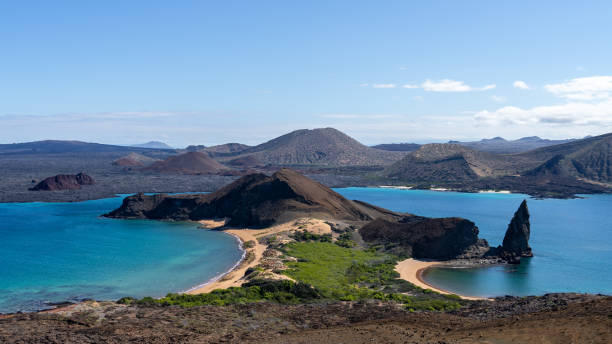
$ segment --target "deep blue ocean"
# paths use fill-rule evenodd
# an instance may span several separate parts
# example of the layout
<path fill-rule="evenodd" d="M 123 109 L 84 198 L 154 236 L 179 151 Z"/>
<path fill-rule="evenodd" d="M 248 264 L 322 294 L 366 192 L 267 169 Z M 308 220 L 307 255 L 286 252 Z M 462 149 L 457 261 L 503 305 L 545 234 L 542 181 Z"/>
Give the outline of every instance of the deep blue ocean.
<path fill-rule="evenodd" d="M 203 283 L 230 269 L 240 258 L 242 253 L 236 240 L 225 233 L 198 229 L 196 224 L 142 220 L 107 219 L 98 216 L 120 206 L 122 197 L 74 203 L 0 203 L 0 313 L 41 309 L 53 302 L 91 298 L 101 300 L 114 300 L 124 296 L 162 296 L 169 292 L 179 292 Z M 350 199 L 358 199 L 393 210 L 433 217 L 460 216 L 474 221 L 480 230 L 480 237 L 488 240 L 491 246 L 500 244 L 512 215 L 524 198 L 528 198 L 532 226 L 531 243 L 535 257 L 523 260 L 520 266 L 500 266 L 472 269 L 433 268 L 423 276 L 429 283 L 454 292 L 474 296 L 529 295 L 568 291 L 612 294 L 612 195 L 585 195 L 583 199 L 560 200 L 556 199 L 536 200 L 517 194 L 480 194 L 372 188 L 344 188 L 335 190 Z"/>
<path fill-rule="evenodd" d="M 535 257 L 524 259 L 519 266 L 498 266 L 482 268 L 434 268 L 427 270 L 423 277 L 429 283 L 447 290 L 466 295 L 477 296 L 526 295 L 539 295 L 551 292 L 579 292 L 612 294 L 612 195 L 583 195 L 583 199 L 530 199 L 527 195 L 513 194 L 465 193 L 369 188 L 347 188 L 335 190 L 350 199 L 357 199 L 394 210 L 432 217 L 460 216 L 474 221 L 480 230 L 480 237 L 486 239 L 492 247 L 501 244 L 508 223 L 523 199 L 527 198 L 531 217 L 531 245 Z"/>
<path fill-rule="evenodd" d="M 122 201 L 122 197 L 74 203 L 0 203 L 0 313 L 37 310 L 48 307 L 49 302 L 75 301 L 87 298 L 102 300 L 115 300 L 124 296 L 144 297 L 149 296 L 159 297 L 171 292 L 183 291 L 203 283 L 229 270 L 240 258 L 242 254 L 236 239 L 225 233 L 200 229 L 193 223 L 109 219 L 98 216 L 118 207 Z"/>

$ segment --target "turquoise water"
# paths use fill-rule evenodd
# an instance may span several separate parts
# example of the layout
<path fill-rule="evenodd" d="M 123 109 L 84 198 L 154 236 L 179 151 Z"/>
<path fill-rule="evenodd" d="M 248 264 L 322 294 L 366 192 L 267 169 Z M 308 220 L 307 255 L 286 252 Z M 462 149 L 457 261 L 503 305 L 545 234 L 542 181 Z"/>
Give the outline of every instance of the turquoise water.
<path fill-rule="evenodd" d="M 474 221 L 480 230 L 480 237 L 488 240 L 491 247 L 501 244 L 508 223 L 522 200 L 527 198 L 531 216 L 531 244 L 535 257 L 523 260 L 519 266 L 498 266 L 482 268 L 435 268 L 427 270 L 423 277 L 428 283 L 456 293 L 473 296 L 538 295 L 550 292 L 582 292 L 612 294 L 612 195 L 584 195 L 585 199 L 572 199 L 566 200 L 554 199 L 536 200 L 520 194 L 481 194 L 370 188 L 348 188 L 335 190 L 348 198 L 361 200 L 397 211 L 402 211 L 432 217 L 460 216 Z"/>
<path fill-rule="evenodd" d="M 138 220 L 120 220 L 103 218 L 98 216 L 121 205 L 122 197 L 75 203 L 0 203 L 0 312 L 29 311 L 48 307 L 48 303 L 89 298 L 101 300 L 114 300 L 124 296 L 162 296 L 169 292 L 183 291 L 200 284 L 230 269 L 240 258 L 242 253 L 235 238 L 225 233 L 198 229 L 196 224 Z"/>
<path fill-rule="evenodd" d="M 236 239 L 224 233 L 197 229 L 196 224 L 137 220 L 106 219 L 98 216 L 119 206 L 122 197 L 75 203 L 0 203 L 0 312 L 28 311 L 48 307 L 48 303 L 89 298 L 109 301 L 125 296 L 162 296 L 169 292 L 183 291 L 215 277 L 231 268 L 241 257 Z M 523 260 L 520 266 L 500 266 L 472 269 L 433 268 L 423 276 L 429 283 L 457 293 L 476 296 L 529 295 L 568 291 L 612 294 L 612 195 L 589 195 L 584 199 L 562 200 L 528 200 L 532 226 L 531 244 L 536 257 Z M 367 188 L 335 189 L 349 199 L 358 199 L 387 208 L 431 217 L 460 216 L 475 221 L 480 230 L 480 237 L 487 239 L 492 246 L 501 243 L 508 222 L 525 195 L 509 194 L 471 194 L 448 192 Z"/>

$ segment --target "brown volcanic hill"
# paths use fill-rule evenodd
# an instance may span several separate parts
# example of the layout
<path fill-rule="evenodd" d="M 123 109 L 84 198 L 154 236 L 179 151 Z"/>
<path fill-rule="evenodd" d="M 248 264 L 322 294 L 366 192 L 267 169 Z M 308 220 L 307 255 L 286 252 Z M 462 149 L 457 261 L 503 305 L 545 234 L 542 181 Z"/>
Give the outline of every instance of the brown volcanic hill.
<path fill-rule="evenodd" d="M 205 151 L 210 153 L 214 156 L 217 154 L 232 154 L 241 152 L 247 149 L 251 148 L 251 146 L 243 144 L 237 143 L 227 143 L 225 144 L 217 145 L 204 148 L 200 151 Z"/>
<path fill-rule="evenodd" d="M 147 165 L 159 160 L 151 158 L 144 155 L 133 152 L 125 156 L 119 158 L 112 162 L 112 165 L 116 166 L 129 167 L 139 167 Z"/>
<path fill-rule="evenodd" d="M 79 173 L 75 175 L 58 175 L 51 177 L 49 177 L 40 182 L 35 186 L 28 190 L 35 191 L 46 191 L 69 190 L 73 190 L 80 189 L 82 185 L 92 185 L 96 182 L 88 175 L 83 173 Z"/>
<path fill-rule="evenodd" d="M 559 176 L 564 177 L 570 176 L 596 182 L 608 183 L 612 182 L 612 133 L 575 141 L 569 143 L 535 150 L 522 155 L 536 159 L 541 159 L 546 158 L 548 160 L 536 168 L 528 171 L 523 174 L 526 176 L 545 178 L 551 178 Z"/>
<path fill-rule="evenodd" d="M 248 156 L 242 156 L 238 158 L 233 159 L 227 162 L 228 165 L 239 168 L 245 168 L 261 166 L 261 162 L 251 155 L 246 155 Z"/>
<path fill-rule="evenodd" d="M 227 170 L 227 168 L 204 153 L 200 152 L 188 152 L 183 154 L 172 156 L 162 161 L 158 161 L 149 166 L 142 169 L 144 171 L 152 171 L 166 173 L 202 174 L 212 174 Z"/>
<path fill-rule="evenodd" d="M 297 130 L 241 152 L 239 156 L 250 155 L 265 164 L 286 166 L 295 165 L 340 166 L 363 166 L 388 165 L 400 159 L 406 153 L 386 151 L 370 148 L 334 128 L 309 129 Z"/>
<path fill-rule="evenodd" d="M 287 169 L 282 169 L 270 176 L 259 174 L 248 175 L 213 193 L 204 195 L 160 195 L 146 196 L 142 194 L 127 197 L 120 208 L 106 215 L 110 217 L 188 220 L 196 220 L 216 218 L 229 218 L 228 226 L 263 227 L 305 216 L 348 221 L 368 221 L 379 217 L 396 216 L 393 212 L 374 207 L 361 202 L 354 202 L 346 199 L 332 190 L 294 171 Z"/>
<path fill-rule="evenodd" d="M 506 157 L 473 150 L 460 145 L 452 144 L 425 144 L 415 151 L 410 153 L 401 160 L 386 168 L 383 174 L 387 177 L 404 181 L 419 182 L 451 182 L 472 181 L 484 177 L 488 177 L 506 174 L 511 171 L 516 173 L 513 161 Z"/>

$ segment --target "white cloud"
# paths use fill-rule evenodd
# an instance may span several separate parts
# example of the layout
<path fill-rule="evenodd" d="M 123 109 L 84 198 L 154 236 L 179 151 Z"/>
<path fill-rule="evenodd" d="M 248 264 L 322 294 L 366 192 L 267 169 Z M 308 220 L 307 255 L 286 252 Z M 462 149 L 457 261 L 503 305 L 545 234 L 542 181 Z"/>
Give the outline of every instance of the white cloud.
<path fill-rule="evenodd" d="M 591 77 L 575 78 L 565 82 L 556 84 L 549 84 L 544 87 L 549 92 L 559 97 L 571 100 L 579 100 L 586 101 L 606 99 L 611 98 L 612 92 L 612 76 L 593 76 Z"/>
<path fill-rule="evenodd" d="M 497 86 L 494 84 L 487 85 L 483 87 L 473 87 L 466 84 L 462 81 L 458 81 L 449 79 L 444 79 L 437 81 L 433 81 L 428 79 L 421 85 L 425 91 L 438 92 L 459 92 L 480 91 L 484 91 L 493 89 Z"/>
<path fill-rule="evenodd" d="M 448 79 L 444 79 L 440 81 L 436 82 L 427 79 L 422 85 L 425 91 L 442 92 L 466 92 L 471 90 L 470 86 L 466 85 L 461 81 L 456 81 Z"/>
<path fill-rule="evenodd" d="M 494 101 L 499 102 L 505 102 L 507 100 L 506 97 L 494 95 L 492 97 L 491 95 L 491 99 Z"/>
<path fill-rule="evenodd" d="M 397 85 L 395 84 L 373 84 L 372 87 L 375 88 L 381 88 L 385 89 L 390 88 L 396 88 Z"/>
<path fill-rule="evenodd" d="M 524 90 L 527 90 L 531 88 L 523 81 L 519 80 L 518 80 L 513 83 L 513 87 L 516 88 Z"/>
<path fill-rule="evenodd" d="M 366 87 L 370 84 L 366 83 L 362 83 L 358 86 L 362 87 Z"/>
<path fill-rule="evenodd" d="M 406 84 L 401 87 L 409 89 L 415 89 L 420 87 L 418 85 L 410 84 Z"/>
<path fill-rule="evenodd" d="M 481 111 L 474 115 L 474 120 L 481 125 L 501 126 L 510 125 L 562 125 L 567 127 L 572 126 L 592 126 L 607 127 L 612 126 L 612 100 L 609 99 L 598 103 L 570 102 L 564 104 L 556 105 L 541 106 L 525 109 L 513 106 L 509 106 L 503 107 L 494 111 Z"/>

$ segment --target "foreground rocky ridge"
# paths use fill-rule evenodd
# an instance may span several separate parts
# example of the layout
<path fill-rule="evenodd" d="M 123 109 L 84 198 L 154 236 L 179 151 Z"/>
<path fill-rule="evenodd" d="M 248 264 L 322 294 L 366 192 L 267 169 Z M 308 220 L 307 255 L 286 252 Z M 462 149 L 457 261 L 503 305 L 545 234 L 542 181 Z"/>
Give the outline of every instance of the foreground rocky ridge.
<path fill-rule="evenodd" d="M 612 296 L 568 294 L 550 294 L 537 297 L 506 297 L 488 301 L 470 302 L 466 307 L 450 312 L 410 312 L 394 303 L 366 302 L 342 302 L 283 305 L 272 303 L 256 303 L 227 306 L 172 307 L 156 306 L 127 306 L 109 302 L 87 302 L 51 312 L 22 314 L 0 317 L 0 343 L 169 343 L 173 342 L 192 343 L 379 343 L 524 343 L 528 342 L 565 343 L 608 343 L 612 341 Z"/>

